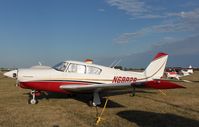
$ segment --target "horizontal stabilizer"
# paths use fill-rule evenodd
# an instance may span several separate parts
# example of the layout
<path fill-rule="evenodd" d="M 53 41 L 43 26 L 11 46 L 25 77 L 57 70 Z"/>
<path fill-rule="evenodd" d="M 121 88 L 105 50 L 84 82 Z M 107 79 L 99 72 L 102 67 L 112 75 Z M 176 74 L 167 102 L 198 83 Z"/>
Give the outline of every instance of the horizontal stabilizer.
<path fill-rule="evenodd" d="M 184 86 L 178 85 L 178 84 L 163 80 L 152 80 L 154 81 L 149 81 L 144 83 L 144 86 L 147 87 L 155 89 L 169 89 L 182 88 L 186 88 Z"/>

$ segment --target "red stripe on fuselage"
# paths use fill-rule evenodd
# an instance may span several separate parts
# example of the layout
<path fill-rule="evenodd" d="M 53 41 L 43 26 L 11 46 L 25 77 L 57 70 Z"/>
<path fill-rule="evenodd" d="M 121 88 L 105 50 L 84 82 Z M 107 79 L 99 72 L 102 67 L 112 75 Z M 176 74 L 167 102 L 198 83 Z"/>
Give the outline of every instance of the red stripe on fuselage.
<path fill-rule="evenodd" d="M 61 84 L 62 85 L 74 85 L 72 84 L 77 85 L 77 84 L 82 85 L 87 85 L 90 83 L 80 82 L 76 82 L 60 81 L 33 81 L 31 82 L 20 82 L 20 87 L 22 88 L 29 89 L 33 89 L 38 91 L 42 91 L 57 92 L 64 93 L 68 94 L 72 92 L 68 91 L 67 91 L 60 89 Z"/>

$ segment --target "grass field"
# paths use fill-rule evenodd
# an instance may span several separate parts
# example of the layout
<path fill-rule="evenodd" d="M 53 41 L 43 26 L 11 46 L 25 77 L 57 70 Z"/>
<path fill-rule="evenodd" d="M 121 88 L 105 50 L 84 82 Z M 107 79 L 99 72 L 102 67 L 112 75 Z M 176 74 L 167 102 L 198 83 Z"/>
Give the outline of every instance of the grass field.
<path fill-rule="evenodd" d="M 103 115 L 103 119 L 98 126 L 101 127 L 199 127 L 199 82 L 194 83 L 178 83 L 187 87 L 186 89 L 182 89 L 168 90 L 164 91 L 166 94 L 166 96 L 161 94 L 158 90 L 143 90 L 137 89 L 136 97 L 130 97 L 130 93 L 120 95 L 110 96 L 110 100 L 106 109 Z M 73 97 L 69 97 L 61 95 L 50 95 L 48 99 L 40 99 L 38 105 L 31 105 L 27 104 L 28 94 L 31 90 L 25 90 L 15 86 L 15 80 L 4 78 L 0 80 L 0 127 L 69 127 L 74 127 L 78 126 L 85 127 L 90 127 L 95 126 L 96 114 L 96 109 L 93 107 L 89 107 L 87 103 L 91 97 L 88 95 L 77 95 Z M 199 81 L 199 72 L 195 72 L 193 76 L 185 77 L 186 80 L 190 80 Z M 98 110 L 101 111 L 102 107 L 98 108 Z M 106 100 L 104 98 L 103 102 Z"/>

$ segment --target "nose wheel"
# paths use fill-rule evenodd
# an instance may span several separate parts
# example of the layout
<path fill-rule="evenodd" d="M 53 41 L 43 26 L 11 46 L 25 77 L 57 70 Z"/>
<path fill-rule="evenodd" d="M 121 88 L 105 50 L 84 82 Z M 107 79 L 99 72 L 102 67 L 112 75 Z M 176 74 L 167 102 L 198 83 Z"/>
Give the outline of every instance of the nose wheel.
<path fill-rule="evenodd" d="M 32 99 L 31 97 L 28 101 L 29 104 L 37 104 L 38 102 L 38 100 L 36 98 L 36 91 L 34 90 L 32 90 L 30 94 L 32 95 Z"/>

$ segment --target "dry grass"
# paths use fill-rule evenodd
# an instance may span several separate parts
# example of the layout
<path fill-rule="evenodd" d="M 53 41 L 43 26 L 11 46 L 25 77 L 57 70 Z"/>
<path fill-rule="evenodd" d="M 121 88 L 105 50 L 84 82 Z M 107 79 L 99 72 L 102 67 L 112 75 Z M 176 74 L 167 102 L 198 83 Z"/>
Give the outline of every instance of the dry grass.
<path fill-rule="evenodd" d="M 130 97 L 129 94 L 125 94 L 113 96 L 110 97 L 111 101 L 109 101 L 108 106 L 103 116 L 104 120 L 97 126 L 104 127 L 199 127 L 199 83 L 179 83 L 187 87 L 186 89 L 179 89 L 163 91 L 168 95 L 166 96 L 162 95 L 156 90 L 137 90 L 136 97 Z M 27 105 L 28 94 L 29 90 L 25 90 L 14 86 L 16 81 L 6 78 L 0 80 L 0 127 L 19 127 L 23 126 L 34 127 L 72 127 L 76 126 L 89 127 L 96 126 L 95 123 L 96 109 L 88 106 L 86 102 L 90 99 L 89 95 L 78 95 L 74 97 L 56 96 L 51 96 L 49 100 L 45 99 L 40 100 L 39 104 L 35 105 Z M 195 72 L 194 76 L 187 77 L 188 81 L 190 79 L 199 80 L 199 72 Z M 98 109 L 102 111 L 102 107 Z"/>

